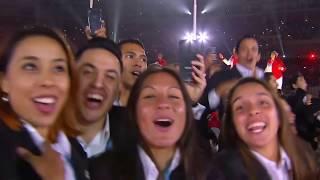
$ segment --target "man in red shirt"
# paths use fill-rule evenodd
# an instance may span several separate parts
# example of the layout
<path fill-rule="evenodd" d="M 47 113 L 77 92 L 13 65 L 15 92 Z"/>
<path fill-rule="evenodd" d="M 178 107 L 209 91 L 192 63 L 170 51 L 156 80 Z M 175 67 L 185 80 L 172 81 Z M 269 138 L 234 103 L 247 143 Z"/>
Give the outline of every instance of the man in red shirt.
<path fill-rule="evenodd" d="M 280 89 L 282 88 L 283 80 L 283 74 L 286 70 L 286 67 L 282 60 L 278 55 L 279 55 L 276 51 L 272 51 L 271 54 L 270 59 L 268 61 L 267 65 L 265 69 L 265 72 L 272 72 L 274 76 L 275 77 L 278 84 L 278 89 Z"/>
<path fill-rule="evenodd" d="M 157 57 L 157 62 L 156 63 L 163 67 L 164 66 L 168 65 L 167 64 L 167 62 L 164 58 L 164 57 L 162 53 L 159 53 Z"/>

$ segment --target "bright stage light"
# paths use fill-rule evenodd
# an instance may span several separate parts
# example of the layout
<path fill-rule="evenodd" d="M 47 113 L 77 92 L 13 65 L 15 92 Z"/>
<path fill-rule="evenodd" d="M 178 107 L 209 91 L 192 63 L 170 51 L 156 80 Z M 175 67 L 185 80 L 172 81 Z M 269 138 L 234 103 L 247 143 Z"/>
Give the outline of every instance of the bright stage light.
<path fill-rule="evenodd" d="M 201 11 L 201 14 L 204 14 L 208 12 L 208 11 L 209 10 L 205 9 Z"/>
<path fill-rule="evenodd" d="M 186 34 L 184 38 L 188 43 L 192 43 L 195 39 L 196 41 L 196 38 L 193 33 L 186 33 Z"/>
<path fill-rule="evenodd" d="M 203 33 L 199 33 L 198 38 L 199 41 L 204 43 L 205 42 L 209 39 L 209 38 L 206 32 L 201 32 Z"/>

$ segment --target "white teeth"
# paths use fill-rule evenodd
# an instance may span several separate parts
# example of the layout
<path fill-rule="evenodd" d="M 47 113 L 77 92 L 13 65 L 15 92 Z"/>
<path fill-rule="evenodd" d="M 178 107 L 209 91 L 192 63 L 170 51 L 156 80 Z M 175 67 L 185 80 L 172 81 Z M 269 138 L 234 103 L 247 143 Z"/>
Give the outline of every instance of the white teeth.
<path fill-rule="evenodd" d="M 35 98 L 34 101 L 40 103 L 47 104 L 51 104 L 56 102 L 57 101 L 53 98 L 48 97 L 46 98 Z"/>
<path fill-rule="evenodd" d="M 102 101 L 103 100 L 103 96 L 102 96 L 98 94 L 89 94 L 88 97 L 89 98 Z"/>
<path fill-rule="evenodd" d="M 259 133 L 263 131 L 264 129 L 265 126 L 266 128 L 266 123 L 264 122 L 255 122 L 257 123 L 253 123 L 248 126 L 248 130 L 254 133 Z"/>
<path fill-rule="evenodd" d="M 137 71 L 134 71 L 133 74 L 136 75 L 140 75 L 141 73 Z"/>
<path fill-rule="evenodd" d="M 169 119 L 158 119 L 155 121 L 166 122 L 171 122 L 171 120 Z"/>

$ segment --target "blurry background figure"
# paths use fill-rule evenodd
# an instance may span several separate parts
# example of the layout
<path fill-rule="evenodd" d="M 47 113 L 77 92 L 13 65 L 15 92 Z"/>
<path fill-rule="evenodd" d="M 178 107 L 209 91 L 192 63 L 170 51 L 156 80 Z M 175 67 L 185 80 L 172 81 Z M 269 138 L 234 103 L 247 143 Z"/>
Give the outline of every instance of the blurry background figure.
<path fill-rule="evenodd" d="M 211 47 L 206 50 L 205 62 L 206 72 L 206 78 L 209 79 L 213 76 L 212 75 L 219 71 L 226 69 L 228 68 L 223 64 L 221 60 L 219 60 L 217 55 L 216 48 L 217 47 Z"/>
<path fill-rule="evenodd" d="M 169 64 L 167 67 L 171 69 L 172 69 L 178 73 L 180 72 L 180 64 L 178 63 L 171 63 L 173 64 Z"/>
<path fill-rule="evenodd" d="M 224 55 L 221 53 L 218 54 L 219 60 L 221 60 L 226 66 L 230 67 L 232 62 L 230 60 L 226 59 Z"/>
<path fill-rule="evenodd" d="M 280 94 L 281 96 L 281 89 L 279 93 L 278 88 L 278 84 L 275 77 L 274 76 L 272 72 L 265 72 L 264 75 L 264 79 L 266 83 L 270 86 L 271 86 L 271 87 L 275 92 Z"/>
<path fill-rule="evenodd" d="M 275 77 L 278 84 L 278 89 L 282 89 L 283 79 L 283 74 L 286 70 L 285 64 L 284 64 L 282 60 L 278 55 L 279 55 L 276 51 L 272 51 L 271 54 L 270 59 L 268 61 L 267 65 L 265 69 L 265 72 L 272 72 L 274 76 Z"/>
<path fill-rule="evenodd" d="M 231 66 L 230 68 L 234 67 L 238 62 L 238 57 L 236 53 L 236 48 L 233 48 L 233 53 L 229 60 L 231 63 L 230 67 Z"/>
<path fill-rule="evenodd" d="M 290 86 L 294 89 L 294 93 L 287 97 L 287 101 L 296 116 L 296 125 L 297 131 L 299 136 L 311 144 L 314 149 L 317 149 L 318 145 L 318 139 L 320 123 L 317 117 L 317 113 L 320 109 L 320 99 L 312 97 L 312 95 L 307 92 L 308 87 L 308 83 L 306 81 L 304 77 L 301 73 L 299 73 L 295 75 L 290 79 Z"/>
<path fill-rule="evenodd" d="M 168 64 L 166 59 L 165 59 L 163 54 L 162 53 L 158 53 L 156 63 L 163 67 L 164 66 L 166 66 Z"/>

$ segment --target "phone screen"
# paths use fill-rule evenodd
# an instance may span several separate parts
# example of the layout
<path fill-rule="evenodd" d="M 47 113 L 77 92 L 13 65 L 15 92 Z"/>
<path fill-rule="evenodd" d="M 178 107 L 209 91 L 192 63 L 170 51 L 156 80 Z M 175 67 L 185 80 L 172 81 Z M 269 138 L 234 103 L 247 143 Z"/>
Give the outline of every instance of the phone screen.
<path fill-rule="evenodd" d="M 89 27 L 91 31 L 92 34 L 94 34 L 94 32 L 102 27 L 102 13 L 101 9 L 89 9 L 88 12 L 88 21 Z"/>
<path fill-rule="evenodd" d="M 197 55 L 202 53 L 201 49 L 202 45 L 197 41 L 192 41 L 192 42 L 184 40 L 180 40 L 182 41 L 179 41 L 179 57 L 180 71 L 180 75 L 182 79 L 186 82 L 191 82 L 193 81 L 192 76 L 192 68 L 191 61 L 193 60 L 197 60 L 196 54 Z"/>

